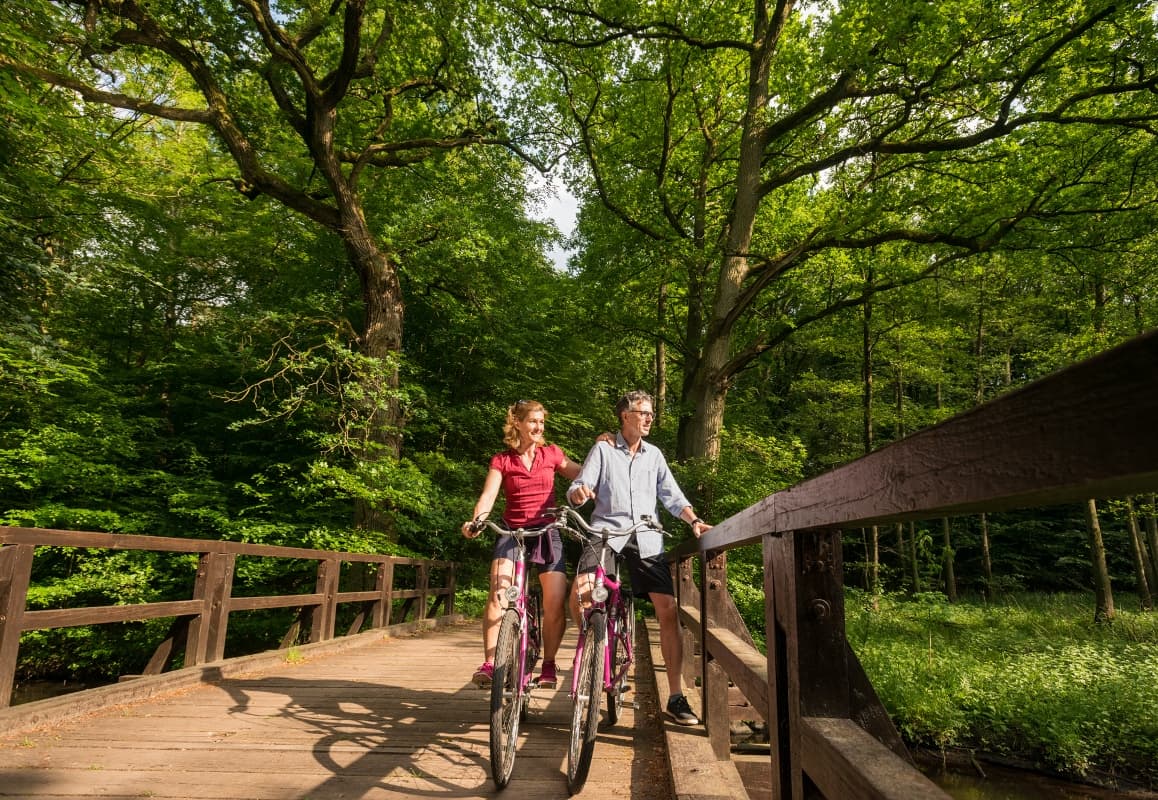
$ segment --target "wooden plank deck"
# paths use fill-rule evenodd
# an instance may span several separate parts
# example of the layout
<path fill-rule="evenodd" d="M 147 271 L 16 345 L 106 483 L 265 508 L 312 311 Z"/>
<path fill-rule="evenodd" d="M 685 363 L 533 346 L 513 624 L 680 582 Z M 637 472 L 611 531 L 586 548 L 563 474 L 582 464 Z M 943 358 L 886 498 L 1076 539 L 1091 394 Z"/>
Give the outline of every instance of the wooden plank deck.
<path fill-rule="evenodd" d="M 107 708 L 31 730 L 0 735 L 0 796 L 39 800 L 168 798 L 174 800 L 393 800 L 397 798 L 567 798 L 565 766 L 570 710 L 566 689 L 538 690 L 522 734 L 513 777 L 505 791 L 496 791 L 489 772 L 489 695 L 468 681 L 481 651 L 477 620 L 402 637 L 372 637 L 369 644 L 330 654 L 308 652 L 301 660 L 287 659 L 261 669 Z M 619 726 L 599 732 L 591 775 L 579 798 L 624 797 L 634 800 L 666 800 L 672 795 L 653 677 L 645 660 L 633 696 L 638 709 L 627 708 Z M 572 628 L 560 654 L 568 663 L 574 644 Z"/>

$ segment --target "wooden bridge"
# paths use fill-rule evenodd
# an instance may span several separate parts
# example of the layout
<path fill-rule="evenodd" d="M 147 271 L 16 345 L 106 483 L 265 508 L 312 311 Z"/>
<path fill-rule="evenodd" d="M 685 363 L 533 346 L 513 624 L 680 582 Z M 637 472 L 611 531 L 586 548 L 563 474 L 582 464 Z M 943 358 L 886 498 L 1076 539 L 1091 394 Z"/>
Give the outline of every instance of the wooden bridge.
<path fill-rule="evenodd" d="M 489 694 L 469 682 L 481 645 L 479 622 L 446 617 L 428 623 L 393 626 L 393 636 L 377 631 L 296 649 L 294 654 L 233 659 L 201 668 L 199 680 L 181 688 L 166 676 L 136 679 L 137 699 L 116 700 L 130 685 L 110 686 L 99 707 L 79 715 L 56 700 L 63 713 L 37 712 L 54 720 L 5 736 L 0 744 L 0 795 L 35 800 L 39 798 L 211 798 L 215 800 L 387 800 L 422 797 L 481 798 L 496 796 L 488 761 Z M 667 800 L 670 794 L 653 678 L 638 682 L 634 695 L 640 711 L 629 710 L 618 726 L 600 731 L 593 774 L 579 797 L 629 797 L 638 800 Z M 566 797 L 565 763 L 571 708 L 565 689 L 535 692 L 511 784 L 500 794 L 511 799 Z"/>
<path fill-rule="evenodd" d="M 165 617 L 175 621 L 142 678 L 74 696 L 0 709 L 0 796 L 42 797 L 290 798 L 484 797 L 496 794 L 487 777 L 485 693 L 469 688 L 467 672 L 477 660 L 478 628 L 456 622 L 453 565 L 380 556 L 296 550 L 275 555 L 253 545 L 0 528 L 0 706 L 8 705 L 21 632 L 35 628 Z M 634 676 L 638 708 L 621 726 L 601 732 L 586 795 L 649 798 L 946 798 L 917 771 L 844 636 L 842 530 L 911 520 L 1121 496 L 1158 490 L 1158 334 L 1152 333 L 757 503 L 676 550 L 674 563 L 689 654 L 689 686 L 698 681 L 705 727 L 689 730 L 661 724 L 655 705 L 655 671 L 663 668 L 654 631 L 644 652 L 654 657 Z M 157 549 L 198 554 L 199 566 L 191 600 L 96 609 L 25 610 L 34 549 L 44 545 Z M 566 696 L 558 691 L 542 699 L 520 748 L 509 798 L 565 796 Z M 310 643 L 238 660 L 221 660 L 230 612 L 293 606 Z M 273 555 L 318 561 L 315 592 L 268 598 L 233 597 L 231 577 L 237 557 Z M 726 589 L 726 552 L 740 546 L 759 546 L 764 556 L 766 654 L 755 648 Z M 737 690 L 769 724 L 771 748 L 744 783 L 728 742 L 729 698 Z M 374 589 L 341 591 L 342 564 L 355 564 L 374 579 Z M 358 609 L 344 637 L 335 638 L 336 609 L 346 603 Z M 406 589 L 394 587 L 395 569 L 409 567 L 416 575 Z M 449 577 L 434 587 L 429 574 L 439 568 Z M 179 651 L 186 667 L 165 672 Z M 286 641 L 304 638 L 295 627 Z M 397 625 L 404 612 L 417 619 Z"/>

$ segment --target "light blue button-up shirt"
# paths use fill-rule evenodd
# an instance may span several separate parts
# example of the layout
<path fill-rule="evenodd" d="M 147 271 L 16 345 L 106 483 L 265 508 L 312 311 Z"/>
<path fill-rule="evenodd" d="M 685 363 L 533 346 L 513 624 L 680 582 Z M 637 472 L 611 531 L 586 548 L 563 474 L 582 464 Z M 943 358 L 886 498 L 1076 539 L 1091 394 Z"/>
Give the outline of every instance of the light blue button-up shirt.
<path fill-rule="evenodd" d="M 623 436 L 617 432 L 615 447 L 600 441 L 589 451 L 579 475 L 571 485 L 572 489 L 582 484 L 592 489 L 595 495 L 595 505 L 591 520 L 592 526 L 617 530 L 629 528 L 647 515 L 658 521 L 657 500 L 676 518 L 690 504 L 675 480 L 661 451 L 641 440 L 638 452 L 633 458 Z M 663 552 L 663 537 L 659 532 L 641 531 L 636 536 L 641 557 L 650 558 Z M 628 541 L 624 536 L 610 539 L 609 543 L 618 553 Z"/>

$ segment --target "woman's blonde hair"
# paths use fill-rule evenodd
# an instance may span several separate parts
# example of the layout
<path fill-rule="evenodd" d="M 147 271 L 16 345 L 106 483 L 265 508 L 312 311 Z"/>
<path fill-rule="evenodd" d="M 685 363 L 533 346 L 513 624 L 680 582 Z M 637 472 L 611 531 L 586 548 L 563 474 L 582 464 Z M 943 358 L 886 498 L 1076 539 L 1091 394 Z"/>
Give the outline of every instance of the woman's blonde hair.
<path fill-rule="evenodd" d="M 516 450 L 522 445 L 520 432 L 517 426 L 535 411 L 542 411 L 544 420 L 546 420 L 548 413 L 545 408 L 540 402 L 532 400 L 519 400 L 508 407 L 506 419 L 504 426 L 504 443 Z"/>

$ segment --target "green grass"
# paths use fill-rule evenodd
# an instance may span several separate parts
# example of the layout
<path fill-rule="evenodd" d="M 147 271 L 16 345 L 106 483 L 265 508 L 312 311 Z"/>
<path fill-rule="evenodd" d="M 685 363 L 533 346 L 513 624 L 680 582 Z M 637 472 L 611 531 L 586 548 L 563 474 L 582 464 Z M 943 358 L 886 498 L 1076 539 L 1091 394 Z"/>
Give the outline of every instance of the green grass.
<path fill-rule="evenodd" d="M 926 595 L 913 599 L 882 596 L 875 611 L 866 594 L 849 589 L 846 610 L 847 635 L 879 695 L 906 740 L 915 745 L 940 748 L 960 748 L 1028 760 L 1043 768 L 1079 778 L 1098 773 L 1124 776 L 1153 786 L 1158 784 L 1158 614 L 1120 607 L 1112 624 L 1094 625 L 1092 597 L 1079 595 L 1017 595 L 989 604 L 965 601 L 950 605 L 941 595 Z"/>

